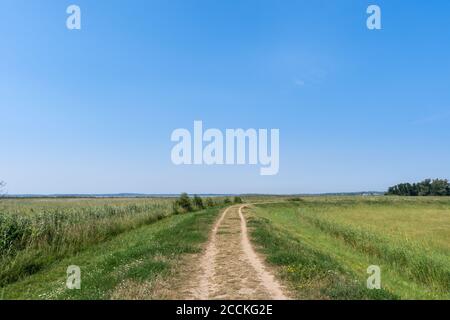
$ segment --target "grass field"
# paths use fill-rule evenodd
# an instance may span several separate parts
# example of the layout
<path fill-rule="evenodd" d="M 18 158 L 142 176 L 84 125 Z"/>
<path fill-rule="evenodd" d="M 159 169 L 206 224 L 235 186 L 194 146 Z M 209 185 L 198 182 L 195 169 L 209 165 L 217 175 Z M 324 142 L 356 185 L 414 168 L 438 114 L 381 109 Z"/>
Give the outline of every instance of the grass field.
<path fill-rule="evenodd" d="M 188 254 L 201 252 L 223 205 L 223 199 L 217 200 L 221 205 L 196 212 L 174 214 L 174 199 L 112 199 L 3 199 L 0 203 L 0 299 L 162 299 L 173 296 L 157 288 L 164 287 L 170 291 L 180 270 L 189 273 L 199 268 L 198 256 Z M 290 297 L 301 299 L 450 299 L 450 198 L 376 197 L 260 197 L 246 197 L 246 202 L 255 203 L 245 210 L 252 242 L 288 288 Z M 70 290 L 66 288 L 67 270 L 68 265 L 78 265 L 82 271 L 82 290 Z M 367 269 L 371 264 L 381 267 L 381 290 L 370 290 L 366 288 Z M 237 231 L 241 228 L 239 218 L 229 217 L 217 234 L 217 241 L 228 235 L 240 245 L 240 233 L 228 233 L 233 223 Z M 234 259 L 235 251 L 217 261 L 219 270 L 226 270 L 230 259 Z M 189 268 L 184 257 L 191 257 Z M 223 278 L 229 280 L 225 271 Z"/>
<path fill-rule="evenodd" d="M 31 200 L 20 204 L 15 200 L 3 206 L 18 209 L 8 214 L 24 217 L 32 227 L 39 226 L 41 214 L 53 223 L 46 221 L 45 229 L 55 229 L 51 237 L 31 233 L 22 248 L 17 244 L 16 253 L 2 251 L 3 258 L 8 264 L 2 264 L 3 284 L 0 288 L 0 298 L 7 299 L 106 299 L 135 298 L 133 292 L 124 292 L 121 286 L 132 283 L 134 288 L 139 287 L 147 292 L 142 298 L 161 298 L 150 283 L 170 277 L 182 254 L 198 252 L 202 243 L 206 241 L 210 228 L 218 213 L 218 207 L 188 214 L 170 215 L 171 200 L 161 199 L 142 200 L 138 199 L 120 200 Z M 82 271 L 82 290 L 70 290 L 66 288 L 66 270 L 69 265 L 78 265 Z M 27 273 L 18 268 L 16 261 L 26 266 L 39 262 L 39 267 Z M 64 212 L 59 224 L 50 217 L 59 212 Z M 36 217 L 32 214 L 38 207 L 40 211 Z M 58 227 L 61 222 L 66 228 Z"/>
<path fill-rule="evenodd" d="M 1 200 L 0 209 L 0 285 L 5 285 L 37 272 L 51 263 L 64 257 L 78 252 L 94 244 L 102 242 L 121 233 L 158 220 L 171 214 L 172 200 L 166 199 L 30 199 L 12 200 Z"/>
<path fill-rule="evenodd" d="M 280 267 L 281 274 L 291 286 L 298 298 L 336 299 L 450 299 L 450 198 L 350 197 L 304 197 L 281 203 L 255 205 L 252 211 L 253 217 L 250 224 L 253 228 L 252 237 L 267 256 L 269 262 Z M 370 290 L 366 289 L 367 269 L 369 265 L 377 265 L 381 267 L 382 290 Z"/>

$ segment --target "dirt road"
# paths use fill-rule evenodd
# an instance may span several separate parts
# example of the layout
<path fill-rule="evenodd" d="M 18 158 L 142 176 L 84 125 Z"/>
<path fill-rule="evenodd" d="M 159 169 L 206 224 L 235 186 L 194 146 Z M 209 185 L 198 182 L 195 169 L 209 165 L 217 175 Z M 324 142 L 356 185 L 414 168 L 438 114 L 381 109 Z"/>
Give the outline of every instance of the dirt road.
<path fill-rule="evenodd" d="M 264 265 L 261 259 L 254 250 L 249 240 L 246 221 L 242 211 L 246 205 L 228 207 L 221 215 L 212 230 L 205 252 L 201 255 L 199 264 L 191 275 L 187 288 L 183 288 L 187 299 L 288 299 L 279 283 Z"/>

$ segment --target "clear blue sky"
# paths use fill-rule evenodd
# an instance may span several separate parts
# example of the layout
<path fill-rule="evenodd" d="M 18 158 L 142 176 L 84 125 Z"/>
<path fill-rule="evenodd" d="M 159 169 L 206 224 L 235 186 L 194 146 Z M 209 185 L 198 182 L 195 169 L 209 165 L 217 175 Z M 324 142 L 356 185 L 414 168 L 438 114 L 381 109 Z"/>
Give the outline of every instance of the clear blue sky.
<path fill-rule="evenodd" d="M 113 1 L 99 0 L 45 1 L 3 0 L 0 9 L 0 179 L 8 182 L 8 193 L 104 193 L 127 192 L 160 193 L 231 193 L 258 192 L 285 193 L 383 190 L 395 183 L 433 177 L 450 178 L 450 1 L 362 1 L 172 0 Z M 259 166 L 174 166 L 170 159 L 170 133 L 177 128 L 192 128 L 193 120 L 202 120 L 207 128 L 280 128 L 280 173 L 275 176 L 259 176 Z M 366 27 L 366 9 L 369 4 L 381 5 L 383 31 L 369 31 Z M 80 5 L 82 12 L 82 31 L 66 30 L 66 7 L 71 4 Z"/>

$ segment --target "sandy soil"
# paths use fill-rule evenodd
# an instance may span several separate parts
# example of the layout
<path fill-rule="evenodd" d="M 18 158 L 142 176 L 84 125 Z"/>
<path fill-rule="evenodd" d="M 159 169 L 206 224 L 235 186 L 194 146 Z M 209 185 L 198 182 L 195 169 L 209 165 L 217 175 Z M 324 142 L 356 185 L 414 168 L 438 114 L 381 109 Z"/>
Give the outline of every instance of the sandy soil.
<path fill-rule="evenodd" d="M 190 279 L 186 284 L 184 290 L 179 291 L 186 293 L 178 298 L 203 300 L 210 299 L 288 299 L 281 286 L 254 250 L 249 240 L 246 221 L 242 211 L 245 205 L 230 207 L 224 211 L 214 226 L 205 251 L 201 257 L 196 272 L 190 274 Z"/>

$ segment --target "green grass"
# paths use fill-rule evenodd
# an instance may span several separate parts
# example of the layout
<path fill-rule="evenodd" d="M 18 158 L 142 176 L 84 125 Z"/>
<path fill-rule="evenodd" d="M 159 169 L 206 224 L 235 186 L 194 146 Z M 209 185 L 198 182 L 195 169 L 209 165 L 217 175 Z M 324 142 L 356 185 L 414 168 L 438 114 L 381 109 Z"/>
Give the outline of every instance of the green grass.
<path fill-rule="evenodd" d="M 75 254 L 54 262 L 45 268 L 34 274 L 0 288 L 0 292 L 4 299 L 109 299 L 120 284 L 127 280 L 131 280 L 137 283 L 150 283 L 160 277 L 164 278 L 170 276 L 177 262 L 183 254 L 199 252 L 201 248 L 201 244 L 205 242 L 213 222 L 217 216 L 219 209 L 212 208 L 199 212 L 172 216 L 156 222 L 121 234 L 101 243 L 89 247 Z M 66 275 L 66 270 L 69 265 L 78 265 L 81 269 L 81 290 L 70 290 L 65 287 Z"/>
<path fill-rule="evenodd" d="M 267 255 L 270 262 L 280 267 L 281 273 L 293 287 L 294 292 L 301 298 L 366 299 L 376 298 L 425 299 L 450 299 L 450 231 L 438 232 L 450 222 L 450 202 L 448 198 L 408 198 L 372 197 L 368 198 L 356 197 L 306 197 L 298 201 L 294 201 L 276 204 L 259 204 L 253 211 L 255 216 L 251 223 L 253 227 L 253 237 L 256 242 Z M 367 276 L 366 270 L 369 265 L 380 265 L 382 272 L 382 291 L 364 289 Z"/>
<path fill-rule="evenodd" d="M 119 234 L 156 221 L 168 216 L 172 213 L 172 199 L 22 199 L 17 200 L 3 200 L 0 204 L 0 286 L 17 281 L 35 273 L 55 261 L 83 250 L 94 244 L 103 242 Z"/>
<path fill-rule="evenodd" d="M 264 204 L 264 198 L 256 199 L 262 202 L 252 207 L 249 223 L 252 238 L 271 264 L 277 266 L 281 276 L 290 286 L 295 297 L 303 299 L 450 299 L 450 198 L 350 197 L 304 197 L 296 199 L 283 198 L 284 202 Z M 146 285 L 151 291 L 158 279 L 170 279 L 183 254 L 199 252 L 220 209 L 212 208 L 194 213 L 172 215 L 172 199 L 23 199 L 0 201 L 0 298 L 9 299 L 111 299 L 124 282 Z M 81 266 L 82 290 L 68 290 L 65 285 L 66 270 L 69 265 Z M 370 290 L 366 289 L 367 269 L 368 265 L 379 265 L 382 271 L 382 290 Z"/>

